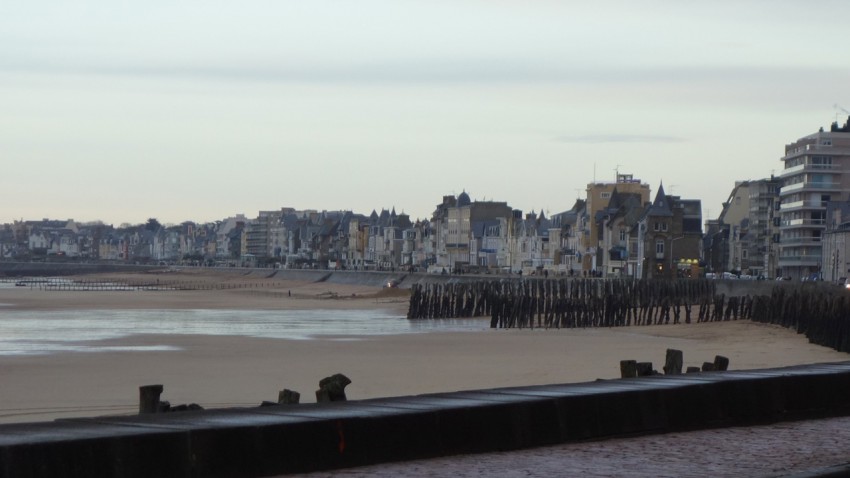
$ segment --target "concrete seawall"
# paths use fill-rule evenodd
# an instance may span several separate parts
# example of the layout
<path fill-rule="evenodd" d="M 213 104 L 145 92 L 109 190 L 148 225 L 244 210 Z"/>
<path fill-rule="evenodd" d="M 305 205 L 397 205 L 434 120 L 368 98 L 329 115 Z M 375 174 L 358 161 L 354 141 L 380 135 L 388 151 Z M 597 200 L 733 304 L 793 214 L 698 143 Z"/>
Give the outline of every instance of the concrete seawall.
<path fill-rule="evenodd" d="M 760 370 L 704 373 L 557 385 L 495 389 L 357 401 L 98 418 L 0 426 L 0 478 L 64 477 L 251 477 L 336 468 L 463 453 L 508 450 L 620 436 L 756 424 L 850 414 L 850 362 Z"/>
<path fill-rule="evenodd" d="M 202 268 L 207 271 L 217 271 L 228 274 L 237 272 L 252 276 L 273 279 L 350 284 L 381 287 L 390 282 L 396 283 L 398 287 L 409 288 L 413 284 L 440 283 L 466 283 L 484 280 L 543 280 L 543 277 L 529 277 L 493 275 L 449 275 L 387 271 L 318 270 L 306 269 L 280 269 L 258 268 L 254 269 L 236 268 Z M 120 272 L 149 272 L 173 268 L 168 266 L 117 264 L 43 263 L 15 262 L 0 262 L 0 276 L 18 277 L 23 276 L 56 276 Z M 769 295 L 775 286 L 794 287 L 802 287 L 814 290 L 822 288 L 836 289 L 832 284 L 820 282 L 801 283 L 786 281 L 717 280 L 717 292 L 726 296 Z"/>

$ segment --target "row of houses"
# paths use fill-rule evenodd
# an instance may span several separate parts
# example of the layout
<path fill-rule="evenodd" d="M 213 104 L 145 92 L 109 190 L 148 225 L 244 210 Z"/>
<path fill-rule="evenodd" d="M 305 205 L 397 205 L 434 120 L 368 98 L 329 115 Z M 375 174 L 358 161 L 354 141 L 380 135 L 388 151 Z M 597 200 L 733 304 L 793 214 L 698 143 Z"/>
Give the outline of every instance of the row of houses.
<path fill-rule="evenodd" d="M 649 185 L 622 173 L 615 181 L 588 184 L 586 199 L 577 199 L 571 209 L 546 217 L 543 211 L 526 213 L 510 207 L 507 202 L 472 200 L 468 192 L 444 196 L 429 219 L 413 220 L 406 214 L 386 209 L 366 215 L 345 211 L 298 210 L 291 208 L 260 212 L 253 219 L 241 215 L 206 224 L 188 223 L 164 226 L 153 218 L 143 225 L 115 227 L 99 223 L 80 224 L 72 220 L 17 221 L 0 229 L 0 257 L 9 260 L 79 260 L 177 264 L 395 270 L 417 270 L 441 273 L 498 273 L 619 276 L 642 277 L 690 275 L 700 256 L 701 228 L 701 202 L 667 195 L 661 186 L 651 202 Z"/>
<path fill-rule="evenodd" d="M 444 196 L 429 218 L 415 220 L 392 209 L 365 215 L 347 211 L 298 210 L 291 208 L 261 211 L 253 219 L 240 215 L 213 222 L 162 226 L 153 218 L 143 225 L 115 227 L 99 223 L 77 223 L 73 221 L 18 221 L 0 227 L 0 260 L 83 260 L 212 265 L 407 270 L 454 273 L 467 272 L 582 275 L 614 277 L 693 277 L 704 272 L 746 274 L 756 277 L 817 278 L 836 280 L 850 273 L 850 117 L 843 127 L 834 122 L 829 131 L 822 129 L 785 146 L 782 172 L 764 179 L 736 181 L 718 216 L 703 223 L 701 201 L 666 194 L 661 183 L 653 196 L 649 185 L 630 174 L 616 174 L 615 180 L 588 183 L 584 197 L 576 199 L 571 209 L 548 216 L 543 211 L 526 213 L 509 206 L 507 202 L 473 200 L 467 192 Z"/>

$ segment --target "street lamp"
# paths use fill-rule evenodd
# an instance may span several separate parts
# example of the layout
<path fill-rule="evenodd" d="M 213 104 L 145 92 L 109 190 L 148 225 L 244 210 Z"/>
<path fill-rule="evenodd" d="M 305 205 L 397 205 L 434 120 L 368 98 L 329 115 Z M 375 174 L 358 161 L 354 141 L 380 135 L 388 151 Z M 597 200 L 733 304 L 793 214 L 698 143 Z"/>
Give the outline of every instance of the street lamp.
<path fill-rule="evenodd" d="M 684 238 L 687 236 L 682 235 L 682 236 L 671 238 L 670 243 L 670 267 L 672 278 L 676 278 L 677 270 L 674 271 L 673 266 L 673 262 L 674 242 L 676 241 Z"/>

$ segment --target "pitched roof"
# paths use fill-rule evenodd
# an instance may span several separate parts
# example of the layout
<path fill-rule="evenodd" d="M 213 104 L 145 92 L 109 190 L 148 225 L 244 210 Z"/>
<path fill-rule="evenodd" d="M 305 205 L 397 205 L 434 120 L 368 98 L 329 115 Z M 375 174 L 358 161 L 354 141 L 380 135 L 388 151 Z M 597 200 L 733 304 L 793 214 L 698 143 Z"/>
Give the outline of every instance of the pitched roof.
<path fill-rule="evenodd" d="M 655 199 L 647 211 L 646 216 L 653 217 L 672 217 L 673 215 L 670 205 L 670 201 L 668 197 L 664 192 L 663 183 L 659 187 Z"/>

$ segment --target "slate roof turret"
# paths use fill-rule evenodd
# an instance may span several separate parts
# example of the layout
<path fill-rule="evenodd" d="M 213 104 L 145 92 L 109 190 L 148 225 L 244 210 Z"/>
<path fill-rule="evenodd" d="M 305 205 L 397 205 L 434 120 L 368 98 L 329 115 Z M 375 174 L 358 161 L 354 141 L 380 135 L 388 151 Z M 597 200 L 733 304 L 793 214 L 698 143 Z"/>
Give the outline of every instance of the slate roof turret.
<path fill-rule="evenodd" d="M 662 182 L 651 206 L 649 208 L 647 212 L 647 216 L 656 217 L 671 217 L 674 216 L 670 207 L 669 200 L 664 191 L 663 184 Z"/>

